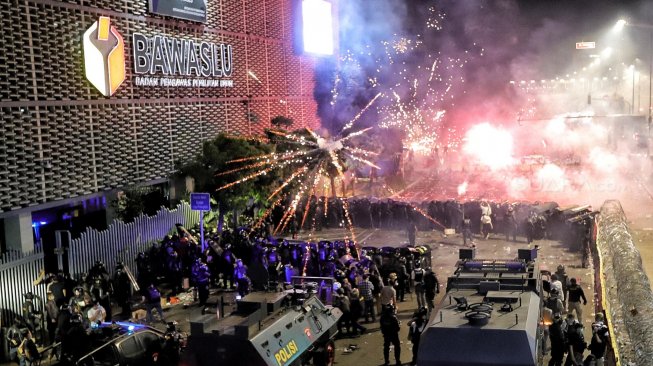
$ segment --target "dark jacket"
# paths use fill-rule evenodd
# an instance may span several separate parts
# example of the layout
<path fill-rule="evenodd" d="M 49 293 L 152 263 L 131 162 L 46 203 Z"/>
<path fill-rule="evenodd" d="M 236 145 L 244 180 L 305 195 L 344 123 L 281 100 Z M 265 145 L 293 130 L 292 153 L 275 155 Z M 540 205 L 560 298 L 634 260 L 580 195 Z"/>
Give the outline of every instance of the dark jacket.
<path fill-rule="evenodd" d="M 427 295 L 429 295 L 433 296 L 437 293 L 439 293 L 439 282 L 434 272 L 432 271 L 427 271 L 425 275 L 424 276 L 424 288 Z"/>
<path fill-rule="evenodd" d="M 400 329 L 400 325 L 399 321 L 394 313 L 384 312 L 380 318 L 380 323 L 381 331 L 384 337 L 389 337 L 397 335 Z"/>

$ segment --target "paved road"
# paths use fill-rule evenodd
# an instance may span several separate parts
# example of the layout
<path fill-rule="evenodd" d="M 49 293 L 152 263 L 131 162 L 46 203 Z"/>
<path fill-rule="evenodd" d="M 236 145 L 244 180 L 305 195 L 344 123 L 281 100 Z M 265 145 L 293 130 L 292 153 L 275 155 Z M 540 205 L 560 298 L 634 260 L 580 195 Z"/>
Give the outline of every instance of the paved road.
<path fill-rule="evenodd" d="M 620 200 L 628 221 L 628 225 L 632 235 L 634 244 L 640 252 L 643 266 L 649 280 L 653 279 L 653 184 L 649 183 L 641 179 L 633 183 L 633 189 L 629 191 L 629 195 L 624 195 Z"/>
<path fill-rule="evenodd" d="M 583 323 L 589 325 L 593 320 L 594 313 L 593 302 L 593 268 L 582 269 L 580 253 L 575 252 L 554 241 L 541 240 L 534 243 L 540 245 L 540 263 L 542 267 L 555 271 L 559 263 L 565 265 L 570 276 L 578 278 L 590 301 L 584 309 Z M 356 339 L 338 340 L 336 344 L 338 348 L 337 357 L 338 365 L 375 366 L 383 364 L 382 347 L 382 338 L 378 330 L 378 324 L 367 325 L 372 332 Z M 443 236 L 441 232 L 431 231 L 418 233 L 417 245 L 429 245 L 432 249 L 432 265 L 442 285 L 446 285 L 446 278 L 453 272 L 455 264 L 458 258 L 458 251 L 462 247 L 462 238 L 458 235 L 447 237 Z M 487 240 L 477 240 L 477 258 L 516 258 L 517 249 L 528 247 L 524 239 L 518 237 L 518 243 L 506 242 L 501 236 L 497 235 Z M 355 231 L 358 240 L 370 246 L 380 247 L 385 246 L 399 246 L 407 243 L 406 232 L 368 229 L 360 229 Z M 406 324 L 416 307 L 416 301 L 408 296 L 405 303 L 400 304 L 399 317 L 403 322 L 402 332 L 400 336 L 402 343 L 402 362 L 406 363 L 410 362 L 411 354 L 407 338 L 407 328 Z M 325 237 L 331 239 L 341 238 L 348 233 L 343 229 L 334 229 L 320 233 L 320 238 Z M 345 347 L 350 344 L 358 344 L 361 348 L 347 355 L 343 352 Z M 444 290 L 436 300 L 440 302 Z M 585 331 L 589 331 L 588 325 Z"/>
<path fill-rule="evenodd" d="M 382 347 L 382 337 L 379 331 L 379 323 L 373 324 L 362 324 L 368 328 L 369 332 L 361 337 L 340 339 L 336 343 L 337 350 L 336 355 L 337 366 L 375 366 L 383 364 Z M 444 287 L 447 276 L 453 272 L 458 256 L 458 251 L 462 247 L 462 238 L 458 235 L 447 237 L 436 231 L 418 232 L 417 244 L 431 246 L 433 268 Z M 565 265 L 570 276 L 577 277 L 588 295 L 593 293 L 592 269 L 583 269 L 580 265 L 580 255 L 562 246 L 557 242 L 542 240 L 534 243 L 540 245 L 541 266 L 554 270 L 559 263 Z M 518 248 L 528 248 L 524 238 L 518 238 L 518 243 L 506 242 L 498 235 L 486 240 L 477 240 L 477 258 L 515 258 Z M 379 247 L 386 246 L 399 246 L 405 244 L 407 240 L 405 232 L 368 229 L 357 229 L 356 234 L 357 238 L 366 245 Z M 408 293 L 405 302 L 400 303 L 398 315 L 402 323 L 400 338 L 402 342 L 402 363 L 409 364 L 411 357 L 411 346 L 407 340 L 408 328 L 406 324 L 417 307 L 415 299 Z M 177 320 L 182 331 L 189 332 L 189 321 L 200 314 L 200 309 L 195 304 L 188 307 L 176 305 L 164 310 L 167 320 Z M 234 293 L 213 290 L 210 301 L 216 304 L 219 298 L 226 300 L 228 313 L 234 301 Z M 344 229 L 330 229 L 315 234 L 321 239 L 341 239 L 348 234 Z M 593 316 L 593 308 L 590 303 L 586 306 L 583 322 L 589 324 Z M 350 353 L 345 353 L 344 348 L 353 343 L 360 348 Z M 153 324 L 156 328 L 164 329 L 163 324 Z M 442 292 L 436 301 L 441 301 Z"/>

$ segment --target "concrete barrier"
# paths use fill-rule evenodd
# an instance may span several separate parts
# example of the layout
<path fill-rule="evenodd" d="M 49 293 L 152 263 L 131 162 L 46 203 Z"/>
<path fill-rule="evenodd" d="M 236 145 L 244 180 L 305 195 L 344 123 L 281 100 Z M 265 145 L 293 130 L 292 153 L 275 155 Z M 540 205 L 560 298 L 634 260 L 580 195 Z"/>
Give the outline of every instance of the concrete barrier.
<path fill-rule="evenodd" d="M 598 221 L 597 244 L 601 265 L 597 270 L 601 272 L 602 302 L 609 322 L 612 341 L 618 365 L 653 365 L 653 295 L 648 277 L 643 269 L 640 254 L 634 244 L 627 225 L 626 217 L 619 202 L 615 200 L 609 200 L 602 205 Z"/>

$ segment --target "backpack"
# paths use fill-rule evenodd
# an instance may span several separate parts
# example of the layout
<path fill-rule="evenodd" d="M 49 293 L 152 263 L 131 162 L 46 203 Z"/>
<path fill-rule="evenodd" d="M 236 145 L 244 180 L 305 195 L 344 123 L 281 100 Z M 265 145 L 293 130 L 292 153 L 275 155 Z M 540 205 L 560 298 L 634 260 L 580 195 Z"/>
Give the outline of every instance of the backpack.
<path fill-rule="evenodd" d="M 416 268 L 414 271 L 414 280 L 415 284 L 423 284 L 424 272 L 424 270 L 420 268 Z"/>

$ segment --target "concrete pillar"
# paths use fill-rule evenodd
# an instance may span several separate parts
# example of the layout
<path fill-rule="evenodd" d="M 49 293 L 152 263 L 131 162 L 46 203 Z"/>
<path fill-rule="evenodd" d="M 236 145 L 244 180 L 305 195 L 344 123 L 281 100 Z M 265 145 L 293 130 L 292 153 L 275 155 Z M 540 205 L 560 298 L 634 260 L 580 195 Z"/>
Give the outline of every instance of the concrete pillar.
<path fill-rule="evenodd" d="M 106 202 L 105 208 L 106 216 L 106 223 L 107 227 L 110 226 L 117 217 L 115 206 L 117 203 L 116 201 L 118 197 L 116 189 L 115 190 L 107 191 L 104 195 Z"/>
<path fill-rule="evenodd" d="M 195 183 L 193 177 L 188 176 L 178 179 L 172 179 L 169 183 L 169 193 L 170 201 L 173 202 L 183 199 L 188 199 L 190 192 L 194 192 Z"/>
<path fill-rule="evenodd" d="M 185 186 L 186 192 L 194 192 L 195 188 L 195 182 L 193 177 L 189 176 L 188 175 L 185 179 Z"/>
<path fill-rule="evenodd" d="M 34 250 L 34 244 L 32 224 L 32 215 L 29 213 L 23 213 L 13 216 L 6 217 L 4 220 L 5 239 L 7 250 L 13 250 L 25 253 Z"/>

